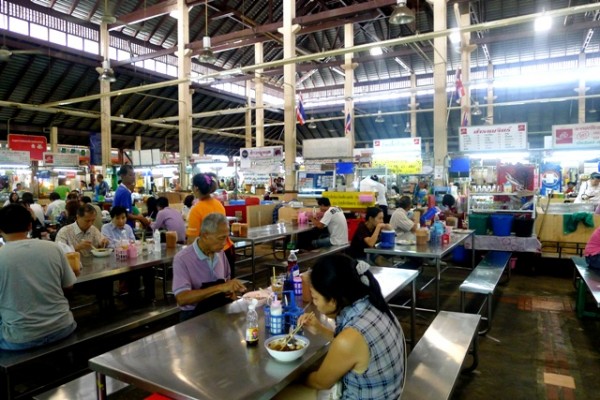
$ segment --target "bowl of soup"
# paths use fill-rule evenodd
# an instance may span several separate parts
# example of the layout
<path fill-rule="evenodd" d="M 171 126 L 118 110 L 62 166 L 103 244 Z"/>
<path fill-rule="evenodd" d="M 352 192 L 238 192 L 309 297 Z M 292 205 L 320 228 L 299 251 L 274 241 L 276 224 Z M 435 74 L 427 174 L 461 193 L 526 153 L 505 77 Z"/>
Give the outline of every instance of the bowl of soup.
<path fill-rule="evenodd" d="M 111 248 L 100 248 L 96 249 L 92 249 L 91 251 L 94 256 L 99 257 L 106 257 L 110 255 L 112 253 L 113 249 Z"/>
<path fill-rule="evenodd" d="M 298 335 L 294 335 L 294 339 L 288 341 L 286 345 L 284 342 L 288 335 L 276 335 L 269 338 L 265 341 L 264 346 L 272 357 L 281 362 L 290 362 L 296 360 L 304 355 L 307 350 L 310 343 L 309 339 L 303 336 Z"/>

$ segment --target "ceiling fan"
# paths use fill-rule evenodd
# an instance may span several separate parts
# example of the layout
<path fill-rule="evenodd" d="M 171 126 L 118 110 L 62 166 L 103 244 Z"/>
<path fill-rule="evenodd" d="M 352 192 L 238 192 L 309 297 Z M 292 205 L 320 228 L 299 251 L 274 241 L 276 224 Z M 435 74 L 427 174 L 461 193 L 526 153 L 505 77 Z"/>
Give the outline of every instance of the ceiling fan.
<path fill-rule="evenodd" d="M 25 50 L 13 50 L 9 49 L 6 45 L 4 45 L 0 47 L 0 62 L 6 62 L 10 61 L 11 57 L 14 55 L 26 55 L 43 54 L 45 53 L 40 50 L 35 49 Z"/>

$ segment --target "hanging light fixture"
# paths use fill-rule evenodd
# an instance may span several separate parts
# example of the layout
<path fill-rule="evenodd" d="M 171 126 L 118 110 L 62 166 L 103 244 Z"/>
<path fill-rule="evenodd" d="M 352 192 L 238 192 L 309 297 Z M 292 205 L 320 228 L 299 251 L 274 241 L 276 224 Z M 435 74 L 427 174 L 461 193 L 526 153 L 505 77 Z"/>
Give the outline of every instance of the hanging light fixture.
<path fill-rule="evenodd" d="M 203 49 L 199 56 L 199 60 L 204 63 L 213 64 L 216 60 L 213 52 L 211 48 L 211 39 L 208 35 L 208 0 L 205 3 L 205 35 L 203 38 Z"/>
<path fill-rule="evenodd" d="M 112 68 L 110 68 L 110 61 L 108 60 L 104 60 L 101 67 L 97 67 L 96 69 L 99 74 L 99 81 L 106 81 L 110 83 L 112 83 L 116 82 L 116 78 L 114 74 L 114 72 Z"/>
<path fill-rule="evenodd" d="M 482 114 L 481 110 L 479 106 L 479 102 L 478 101 L 474 101 L 474 105 L 471 114 L 477 116 Z"/>
<path fill-rule="evenodd" d="M 407 0 L 397 0 L 397 5 L 390 17 L 389 22 L 390 24 L 401 25 L 413 23 L 415 20 L 415 12 L 406 6 Z"/>
<path fill-rule="evenodd" d="M 384 121 L 384 119 L 381 113 L 381 110 L 378 110 L 376 119 L 375 120 L 376 123 L 383 123 Z"/>
<path fill-rule="evenodd" d="M 308 126 L 309 129 L 315 129 L 317 128 L 316 124 L 314 120 L 314 117 L 311 117 Z"/>

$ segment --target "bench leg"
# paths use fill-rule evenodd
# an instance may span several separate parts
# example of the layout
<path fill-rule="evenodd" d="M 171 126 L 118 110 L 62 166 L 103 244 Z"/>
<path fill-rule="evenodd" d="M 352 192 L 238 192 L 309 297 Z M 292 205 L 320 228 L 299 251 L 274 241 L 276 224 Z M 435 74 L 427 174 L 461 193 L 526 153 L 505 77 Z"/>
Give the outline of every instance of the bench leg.
<path fill-rule="evenodd" d="M 466 295 L 465 292 L 461 291 L 460 294 L 460 309 L 463 314 L 465 311 L 465 299 Z"/>
<path fill-rule="evenodd" d="M 96 379 L 96 391 L 97 399 L 100 400 L 105 400 L 107 399 L 106 386 L 106 376 L 101 373 L 97 372 L 95 373 Z"/>
<path fill-rule="evenodd" d="M 461 371 L 463 373 L 469 373 L 473 371 L 477 368 L 479 359 L 478 352 L 478 335 L 476 334 L 475 333 L 472 344 L 472 348 L 469 352 L 470 355 L 471 353 L 472 358 L 472 362 L 470 366 L 466 368 Z"/>

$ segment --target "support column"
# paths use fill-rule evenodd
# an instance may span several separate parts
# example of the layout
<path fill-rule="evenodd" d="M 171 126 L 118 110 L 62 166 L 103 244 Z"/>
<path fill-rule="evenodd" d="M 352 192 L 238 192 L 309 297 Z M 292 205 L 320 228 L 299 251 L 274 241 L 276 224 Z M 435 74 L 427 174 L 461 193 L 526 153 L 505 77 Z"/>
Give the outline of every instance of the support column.
<path fill-rule="evenodd" d="M 248 147 L 253 147 L 252 144 L 252 98 L 250 94 L 252 87 L 252 82 L 248 79 L 245 86 L 246 96 L 245 126 L 245 147 L 250 148 Z M 258 141 L 257 139 L 256 146 L 259 147 Z"/>
<path fill-rule="evenodd" d="M 472 124 L 471 106 L 470 63 L 470 55 L 475 47 L 470 45 L 470 33 L 463 33 L 461 35 L 461 78 L 464 85 L 465 83 L 465 95 L 461 99 L 461 110 L 460 123 L 462 124 L 464 114 L 466 113 L 467 117 L 467 127 Z M 464 3 L 462 4 L 454 3 L 455 11 L 457 7 L 459 11 L 456 15 L 458 26 L 462 28 L 468 27 L 470 23 L 469 3 Z"/>
<path fill-rule="evenodd" d="M 136 136 L 134 146 L 134 150 L 138 151 L 142 150 L 142 139 L 141 135 L 137 135 L 139 136 Z"/>
<path fill-rule="evenodd" d="M 264 79 L 262 76 L 263 70 L 262 68 L 255 71 L 254 87 L 255 89 L 255 104 L 256 108 L 255 115 L 255 130 L 256 146 L 261 147 L 265 145 L 264 136 Z M 264 47 L 262 42 L 254 44 L 255 56 L 255 64 L 262 64 L 264 61 Z"/>
<path fill-rule="evenodd" d="M 296 121 L 295 114 L 296 100 L 295 96 L 296 90 L 295 84 L 296 74 L 296 63 L 284 64 L 284 140 L 285 162 L 285 192 L 294 191 L 296 187 L 296 173 L 295 169 L 296 147 Z M 295 39 L 300 26 L 291 24 L 296 14 L 296 0 L 287 0 L 283 2 L 283 27 L 278 30 L 283 36 L 284 59 L 289 59 L 295 56 L 296 48 Z"/>
<path fill-rule="evenodd" d="M 447 104 L 448 96 L 446 91 L 447 83 L 447 36 L 434 38 L 434 113 L 433 117 L 434 121 L 434 139 L 433 143 L 434 161 L 434 166 L 442 166 L 447 153 L 448 147 L 447 132 L 448 134 L 447 119 Z M 447 30 L 447 9 L 446 0 L 434 0 L 433 4 L 434 14 L 434 31 Z M 434 184 L 438 185 L 442 184 L 442 180 L 435 180 Z"/>
<path fill-rule="evenodd" d="M 106 96 L 100 99 L 100 107 L 101 141 L 102 165 L 107 171 L 111 163 L 111 125 L 110 121 L 111 113 L 111 101 L 110 97 Z M 104 61 L 109 60 L 109 34 L 107 24 L 103 21 L 100 26 L 100 54 Z M 104 80 L 100 80 L 100 93 L 105 94 L 110 92 L 110 82 Z"/>
<path fill-rule="evenodd" d="M 50 142 L 51 152 L 58 152 L 58 128 L 54 126 L 53 125 L 50 129 Z"/>
<path fill-rule="evenodd" d="M 413 71 L 411 74 L 411 87 L 412 91 L 411 94 L 409 107 L 410 107 L 410 137 L 416 137 L 417 129 L 417 115 L 416 108 L 417 110 L 416 95 L 417 84 L 416 79 L 416 75 Z"/>
<path fill-rule="evenodd" d="M 586 122 L 586 101 L 585 94 L 587 90 L 586 86 L 585 73 L 586 55 L 583 51 L 579 55 L 579 72 L 580 80 L 579 78 L 578 99 L 578 123 L 582 124 Z"/>
<path fill-rule="evenodd" d="M 192 98 L 189 81 L 178 84 L 179 138 L 179 152 L 181 169 L 180 174 L 180 185 L 183 190 L 187 189 L 189 185 L 189 175 L 186 171 L 186 167 L 190 164 L 190 159 L 192 155 Z M 177 0 L 177 14 L 178 18 L 177 28 L 178 48 L 177 52 L 178 62 L 178 79 L 189 79 L 191 70 L 191 50 L 186 50 L 185 46 L 189 43 L 189 17 L 188 8 L 185 0 Z"/>
<path fill-rule="evenodd" d="M 493 125 L 494 121 L 494 109 L 493 105 L 496 97 L 494 94 L 493 79 L 494 81 L 494 69 L 493 64 L 489 61 L 487 68 L 487 110 L 486 121 L 485 119 L 486 124 Z"/>
<path fill-rule="evenodd" d="M 352 148 L 355 148 L 355 121 L 354 102 L 353 98 L 354 92 L 354 70 L 358 65 L 358 63 L 352 63 L 353 53 L 345 53 L 344 58 L 345 62 L 342 66 L 345 72 L 344 87 L 344 97 L 345 101 L 344 112 L 344 130 L 346 137 L 351 137 Z M 350 48 L 354 46 L 354 31 L 352 22 L 344 25 L 344 45 L 346 48 Z M 351 124 L 349 132 L 345 129 L 347 116 L 350 114 Z"/>
<path fill-rule="evenodd" d="M 201 157 L 205 155 L 205 142 L 201 141 L 200 143 L 199 141 L 198 153 Z"/>

